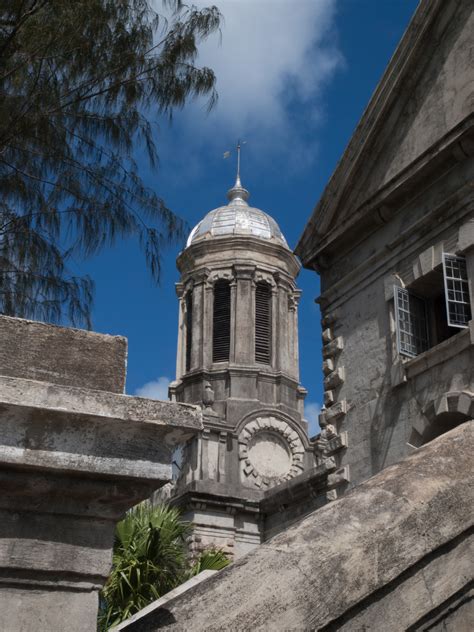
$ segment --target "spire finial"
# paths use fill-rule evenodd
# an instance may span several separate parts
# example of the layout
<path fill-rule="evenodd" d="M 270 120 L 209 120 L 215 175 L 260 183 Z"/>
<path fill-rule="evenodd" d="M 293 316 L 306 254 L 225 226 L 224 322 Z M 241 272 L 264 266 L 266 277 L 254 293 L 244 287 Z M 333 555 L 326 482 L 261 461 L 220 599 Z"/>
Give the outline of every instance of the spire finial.
<path fill-rule="evenodd" d="M 241 150 L 241 146 L 247 142 L 239 139 L 237 142 L 236 150 L 237 152 L 237 169 L 236 180 L 234 186 L 228 191 L 227 196 L 231 204 L 240 204 L 247 205 L 247 200 L 249 197 L 249 192 L 242 186 L 240 178 Z M 230 152 L 226 152 L 223 157 L 228 157 L 230 154 Z"/>
<path fill-rule="evenodd" d="M 235 186 L 237 186 L 241 187 L 240 174 L 240 168 L 241 148 L 241 143 L 240 138 L 237 143 L 237 170 L 236 181 Z"/>

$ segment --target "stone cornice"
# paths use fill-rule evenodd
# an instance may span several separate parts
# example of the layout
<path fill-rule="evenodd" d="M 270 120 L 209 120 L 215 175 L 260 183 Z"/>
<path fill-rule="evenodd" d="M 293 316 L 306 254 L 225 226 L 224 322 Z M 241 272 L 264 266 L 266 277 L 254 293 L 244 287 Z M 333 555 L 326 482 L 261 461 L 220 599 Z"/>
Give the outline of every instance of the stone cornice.
<path fill-rule="evenodd" d="M 242 257 L 241 264 L 245 263 L 244 259 L 248 259 L 248 253 L 254 251 L 277 258 L 285 264 L 293 277 L 296 277 L 301 267 L 301 265 L 296 257 L 290 250 L 279 244 L 268 241 L 251 236 L 232 235 L 230 236 L 215 237 L 194 243 L 179 254 L 177 261 L 178 270 L 183 274 L 194 268 L 196 258 L 207 255 L 209 253 L 222 253 L 229 252 L 230 258 L 235 261 L 240 259 L 239 252 L 245 253 L 246 257 Z M 223 255 L 223 264 L 226 259 Z"/>
<path fill-rule="evenodd" d="M 400 200 L 405 204 L 419 193 L 421 184 L 447 172 L 459 162 L 474 155 L 474 113 L 459 125 L 447 133 L 395 177 L 353 212 L 351 216 L 324 235 L 320 235 L 308 225 L 305 231 L 307 238 L 304 246 L 302 239 L 298 245 L 296 252 L 302 259 L 305 266 L 312 266 L 316 268 L 325 267 L 324 260 L 326 252 L 330 252 L 337 241 L 338 249 L 347 237 L 353 244 L 359 237 L 390 221 L 400 207 Z M 313 241 L 309 240 L 309 234 L 313 235 Z"/>
<path fill-rule="evenodd" d="M 308 223 L 297 245 L 295 251 L 307 267 L 315 257 L 314 244 L 323 240 L 330 229 L 330 224 L 345 192 L 352 187 L 352 182 L 357 170 L 376 137 L 380 135 L 389 110 L 407 89 L 404 83 L 408 78 L 414 78 L 420 67 L 420 62 L 425 56 L 425 44 L 441 11 L 445 20 L 456 10 L 456 3 L 450 3 L 443 0 L 421 0 L 417 9 L 404 35 L 356 128 L 346 149 Z"/>

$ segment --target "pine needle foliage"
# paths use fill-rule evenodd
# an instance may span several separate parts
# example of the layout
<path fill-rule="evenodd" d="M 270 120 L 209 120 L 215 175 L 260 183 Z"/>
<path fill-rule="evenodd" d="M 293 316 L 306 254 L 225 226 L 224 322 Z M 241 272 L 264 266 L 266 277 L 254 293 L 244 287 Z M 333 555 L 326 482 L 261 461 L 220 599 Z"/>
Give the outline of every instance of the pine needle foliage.
<path fill-rule="evenodd" d="M 205 551 L 194 563 L 190 562 L 186 543 L 193 530 L 192 524 L 182 520 L 178 509 L 163 505 L 154 506 L 146 501 L 130 510 L 122 521 L 117 524 L 113 554 L 113 566 L 112 571 L 101 593 L 99 616 L 99 629 L 104 631 L 126 619 L 188 579 L 205 569 L 220 570 L 229 564 L 228 558 L 220 551 Z"/>
<path fill-rule="evenodd" d="M 122 238 L 136 238 L 154 280 L 159 281 L 162 246 L 183 237 L 184 225 L 157 193 L 148 189 L 141 179 L 133 155 L 143 151 L 152 168 L 159 164 L 154 138 L 154 125 L 161 116 L 171 117 L 174 108 L 182 107 L 190 98 L 205 94 L 210 108 L 216 100 L 214 72 L 195 66 L 199 43 L 219 27 L 221 16 L 216 6 L 202 9 L 184 5 L 181 0 L 161 0 L 167 18 L 156 12 L 147 0 L 3 0 L 0 9 L 0 313 L 57 322 L 66 319 L 72 323 L 89 326 L 93 289 L 92 279 L 71 274 L 74 257 L 88 257 Z"/>

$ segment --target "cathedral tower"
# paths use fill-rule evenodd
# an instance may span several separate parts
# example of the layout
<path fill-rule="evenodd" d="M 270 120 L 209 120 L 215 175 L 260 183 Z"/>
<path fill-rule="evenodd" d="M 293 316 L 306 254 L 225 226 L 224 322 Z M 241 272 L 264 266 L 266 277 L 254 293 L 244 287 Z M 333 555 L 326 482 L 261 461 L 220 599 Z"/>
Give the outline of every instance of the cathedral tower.
<path fill-rule="evenodd" d="M 175 401 L 202 405 L 204 432 L 186 447 L 173 501 L 182 506 L 186 516 L 195 523 L 196 548 L 214 546 L 232 551 L 238 556 L 261 541 L 263 528 L 260 502 L 266 491 L 300 474 L 315 463 L 302 413 L 306 390 L 299 385 L 297 308 L 300 292 L 294 283 L 301 266 L 289 248 L 276 222 L 261 210 L 248 206 L 249 193 L 241 184 L 239 174 L 235 184 L 228 192 L 228 204 L 209 212 L 190 234 L 186 247 L 176 262 L 182 277 L 176 288 L 179 300 L 179 322 L 176 381 L 170 385 L 170 395 Z"/>

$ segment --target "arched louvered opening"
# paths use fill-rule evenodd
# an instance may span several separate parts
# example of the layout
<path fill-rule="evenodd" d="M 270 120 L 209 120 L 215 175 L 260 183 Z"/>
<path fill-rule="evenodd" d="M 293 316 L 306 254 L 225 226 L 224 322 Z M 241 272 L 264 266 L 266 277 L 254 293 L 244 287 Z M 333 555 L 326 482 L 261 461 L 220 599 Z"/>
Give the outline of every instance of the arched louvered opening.
<path fill-rule="evenodd" d="M 185 320 L 185 329 L 186 327 L 185 335 L 185 354 L 186 372 L 191 369 L 192 338 L 192 326 L 193 322 L 192 315 L 193 306 L 192 293 L 190 290 L 186 295 L 185 302 L 186 315 Z"/>
<path fill-rule="evenodd" d="M 214 290 L 213 319 L 213 362 L 228 361 L 230 352 L 230 338 L 231 302 L 230 285 L 228 281 L 220 280 L 215 283 Z"/>
<path fill-rule="evenodd" d="M 255 358 L 256 362 L 267 364 L 271 364 L 271 340 L 272 336 L 271 315 L 271 288 L 266 282 L 260 282 L 256 284 L 255 301 Z"/>

